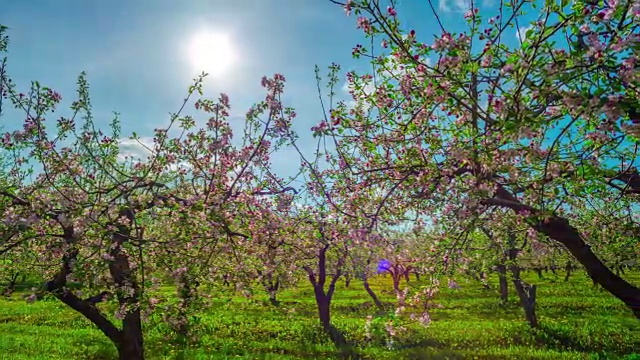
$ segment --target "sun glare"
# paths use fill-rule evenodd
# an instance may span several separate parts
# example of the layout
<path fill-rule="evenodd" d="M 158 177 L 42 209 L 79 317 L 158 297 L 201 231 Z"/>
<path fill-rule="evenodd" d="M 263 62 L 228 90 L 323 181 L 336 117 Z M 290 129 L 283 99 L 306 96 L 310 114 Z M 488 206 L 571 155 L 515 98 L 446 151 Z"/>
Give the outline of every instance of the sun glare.
<path fill-rule="evenodd" d="M 213 76 L 218 76 L 222 74 L 232 66 L 235 59 L 235 52 L 230 37 L 224 34 L 208 32 L 201 32 L 193 37 L 189 44 L 188 54 L 189 60 L 194 69 L 199 72 L 204 71 Z"/>

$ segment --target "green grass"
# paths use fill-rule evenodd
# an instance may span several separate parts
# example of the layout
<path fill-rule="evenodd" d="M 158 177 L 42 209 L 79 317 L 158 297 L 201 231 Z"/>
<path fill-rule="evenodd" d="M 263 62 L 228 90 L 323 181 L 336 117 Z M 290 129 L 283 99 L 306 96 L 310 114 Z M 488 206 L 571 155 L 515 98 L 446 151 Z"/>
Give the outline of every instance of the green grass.
<path fill-rule="evenodd" d="M 513 291 L 508 305 L 501 305 L 495 290 L 484 291 L 478 283 L 461 281 L 461 290 L 442 289 L 435 301 L 444 307 L 431 310 L 433 323 L 427 329 L 410 325 L 409 331 L 399 336 L 394 350 L 387 349 L 383 338 L 367 341 L 364 328 L 365 317 L 376 312 L 370 300 L 358 282 L 354 281 L 349 290 L 339 285 L 332 308 L 334 323 L 357 348 L 364 359 L 639 359 L 633 350 L 640 353 L 640 324 L 621 303 L 607 293 L 594 289 L 584 274 L 575 274 L 569 283 L 552 279 L 530 281 L 538 284 L 538 315 L 541 329 L 530 330 L 524 320 Z M 266 297 L 257 294 L 252 301 L 218 291 L 213 306 L 200 316 L 199 344 L 185 350 L 172 344 L 170 332 L 158 314 L 147 321 L 145 330 L 146 352 L 148 359 L 326 359 L 339 358 L 340 354 L 317 325 L 314 300 L 311 287 L 301 285 L 280 295 L 281 307 L 274 308 L 266 304 Z M 0 359 L 115 359 L 117 353 L 111 343 L 87 321 L 54 299 L 47 299 L 29 305 L 17 294 L 10 299 L 0 298 Z M 389 278 L 376 278 L 372 285 L 385 302 L 393 302 Z M 634 274 L 629 280 L 639 284 L 640 276 Z"/>

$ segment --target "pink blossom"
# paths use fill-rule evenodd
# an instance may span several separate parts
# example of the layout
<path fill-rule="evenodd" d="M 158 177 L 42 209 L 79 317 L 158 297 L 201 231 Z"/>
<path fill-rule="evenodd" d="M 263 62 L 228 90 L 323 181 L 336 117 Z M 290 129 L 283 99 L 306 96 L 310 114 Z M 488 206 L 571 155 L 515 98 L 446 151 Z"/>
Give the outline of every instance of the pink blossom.
<path fill-rule="evenodd" d="M 28 303 L 32 303 L 36 301 L 37 299 L 37 295 L 34 293 L 32 294 L 27 297 L 27 301 Z"/>
<path fill-rule="evenodd" d="M 425 311 L 418 317 L 418 321 L 422 326 L 427 327 L 430 325 L 431 321 L 431 319 L 429 313 L 426 311 Z"/>
<path fill-rule="evenodd" d="M 516 67 L 512 64 L 506 64 L 501 70 L 502 73 L 505 74 L 513 72 L 513 71 L 515 68 Z"/>
<path fill-rule="evenodd" d="M 368 19 L 364 17 L 358 17 L 357 22 L 357 28 L 361 28 L 367 34 L 371 32 L 371 27 L 370 23 Z"/>
<path fill-rule="evenodd" d="M 392 337 L 396 335 L 396 330 L 392 322 L 390 321 L 386 323 L 385 328 L 388 334 L 388 335 Z"/>
<path fill-rule="evenodd" d="M 343 8 L 347 16 L 350 16 L 352 9 L 352 0 L 347 0 Z"/>
<path fill-rule="evenodd" d="M 458 283 L 454 280 L 453 279 L 449 279 L 448 282 L 448 287 L 451 289 L 460 289 L 460 287 Z"/>

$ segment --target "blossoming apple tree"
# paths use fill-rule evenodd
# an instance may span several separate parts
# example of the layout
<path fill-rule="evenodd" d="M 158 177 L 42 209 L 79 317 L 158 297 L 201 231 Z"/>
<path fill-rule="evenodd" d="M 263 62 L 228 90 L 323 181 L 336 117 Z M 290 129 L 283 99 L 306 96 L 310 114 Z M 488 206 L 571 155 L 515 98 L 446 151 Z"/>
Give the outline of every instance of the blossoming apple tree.
<path fill-rule="evenodd" d="M 236 230 L 245 208 L 255 197 L 287 192 L 274 177 L 267 175 L 270 152 L 287 143 L 285 137 L 295 113 L 281 105 L 280 96 L 284 88 L 284 77 L 278 74 L 262 81 L 268 95 L 247 113 L 244 135 L 239 144 L 233 141 L 233 133 L 227 120 L 230 107 L 228 97 L 223 94 L 215 101 L 202 96 L 202 76 L 196 79 L 178 113 L 172 116 L 167 127 L 156 130 L 150 144 L 133 135 L 150 152 L 147 159 L 123 159 L 119 150 L 120 126 L 117 118 L 111 123 L 109 135 L 97 127 L 92 115 L 88 85 L 84 73 L 78 79 L 78 97 L 71 103 L 72 116 L 55 118 L 54 113 L 62 98 L 58 93 L 35 82 L 28 91 L 20 92 L 3 69 L 0 85 L 3 105 L 11 104 L 22 117 L 22 128 L 3 134 L 2 149 L 15 164 L 6 175 L 7 179 L 0 191 L 3 235 L 0 245 L 0 255 L 37 264 L 43 285 L 40 294 L 50 294 L 91 321 L 117 348 L 120 359 L 144 359 L 143 315 L 158 305 L 153 293 L 155 278 L 174 278 L 178 286 L 179 305 L 175 306 L 174 329 L 188 336 L 187 312 L 193 310 L 198 284 L 209 276 L 211 259 L 219 247 L 234 238 L 249 236 Z M 188 104 L 207 114 L 208 119 L 198 127 L 195 118 L 181 114 Z M 104 311 L 115 309 L 115 320 Z M 201 95 L 193 104 L 189 99 Z"/>
<path fill-rule="evenodd" d="M 341 3 L 348 14 L 356 14 L 358 27 L 372 40 L 370 48 L 360 45 L 354 48 L 354 57 L 367 58 L 373 69 L 368 75 L 349 71 L 348 78 L 355 106 L 342 103 L 334 107 L 330 121 L 324 121 L 314 128 L 317 134 L 335 139 L 342 171 L 338 176 L 346 187 L 377 187 L 384 195 L 380 210 L 401 217 L 410 211 L 425 219 L 453 212 L 461 219 L 475 218 L 493 208 L 509 209 L 534 231 L 565 247 L 595 282 L 625 303 L 636 317 L 640 317 L 640 289 L 615 274 L 601 259 L 601 254 L 573 216 L 595 201 L 612 197 L 636 202 L 640 184 L 636 163 L 640 104 L 638 64 L 640 4 L 636 0 L 538 2 L 519 0 L 501 3 L 493 16 L 481 12 L 472 1 L 465 18 L 467 30 L 456 34 L 443 26 L 434 7 L 432 21 L 439 35 L 434 39 L 423 39 L 417 31 L 403 28 L 397 1 L 351 0 Z M 529 24 L 522 19 L 523 12 L 538 18 Z M 521 33 L 521 42 L 508 41 Z M 607 220 L 617 221 L 616 214 L 610 214 Z"/>

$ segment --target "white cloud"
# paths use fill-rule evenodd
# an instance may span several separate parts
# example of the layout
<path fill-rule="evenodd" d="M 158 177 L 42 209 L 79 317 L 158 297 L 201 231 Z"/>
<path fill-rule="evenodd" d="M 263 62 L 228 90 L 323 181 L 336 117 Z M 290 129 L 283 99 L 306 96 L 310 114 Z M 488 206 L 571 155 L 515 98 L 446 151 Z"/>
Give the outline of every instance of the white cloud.
<path fill-rule="evenodd" d="M 521 43 L 526 39 L 526 32 L 534 27 L 531 24 L 530 26 L 520 27 L 516 32 L 516 36 L 517 40 Z"/>
<path fill-rule="evenodd" d="M 446 12 L 465 12 L 470 10 L 472 1 L 470 0 L 439 0 L 439 10 Z M 473 0 L 474 7 L 490 8 L 494 6 L 496 2 L 495 0 Z"/>
<path fill-rule="evenodd" d="M 385 68 L 378 67 L 377 72 L 382 78 L 387 79 L 392 78 L 399 80 L 404 75 L 408 73 L 416 73 L 412 67 L 408 69 L 401 65 L 394 56 L 388 56 L 388 61 L 385 66 Z M 346 104 L 349 109 L 354 109 L 359 102 L 365 112 L 369 110 L 371 106 L 369 103 L 364 100 L 375 93 L 376 88 L 373 80 L 362 81 L 363 85 L 362 88 L 356 93 L 357 99 L 352 98 L 346 101 Z M 343 92 L 350 95 L 350 91 L 355 87 L 346 80 L 342 87 Z M 432 62 L 430 58 L 422 59 L 422 60 L 428 67 L 432 66 Z"/>
<path fill-rule="evenodd" d="M 132 158 L 136 160 L 140 160 L 147 159 L 152 153 L 151 148 L 152 150 L 154 146 L 152 137 L 143 137 L 136 140 L 129 138 L 119 140 L 119 148 L 120 150 L 119 157 L 122 161 L 126 158 Z"/>
<path fill-rule="evenodd" d="M 439 10 L 446 12 L 465 12 L 470 9 L 471 1 L 469 0 L 439 0 Z"/>
<path fill-rule="evenodd" d="M 120 152 L 118 156 L 119 161 L 123 161 L 127 159 L 137 161 L 145 162 L 149 160 L 153 154 L 154 145 L 153 138 L 149 137 L 142 137 L 136 140 L 129 138 L 119 140 L 119 146 Z M 191 165 L 182 161 L 181 162 L 169 164 L 165 169 L 172 171 L 176 171 L 181 169 L 188 170 L 192 169 Z"/>
<path fill-rule="evenodd" d="M 366 111 L 370 108 L 370 104 L 364 100 L 375 92 L 375 86 L 372 80 L 371 80 L 364 83 L 362 89 L 358 90 L 356 94 L 357 99 L 352 98 L 346 101 L 346 104 L 349 109 L 354 109 L 359 102 L 362 106 L 362 110 Z M 347 80 L 344 84 L 342 88 L 343 92 L 351 96 L 350 91 L 354 90 L 354 85 Z"/>
<path fill-rule="evenodd" d="M 489 8 L 494 6 L 497 2 L 496 0 L 485 0 L 482 2 L 482 6 L 486 8 Z"/>

